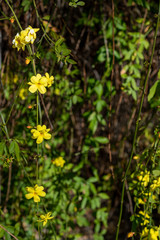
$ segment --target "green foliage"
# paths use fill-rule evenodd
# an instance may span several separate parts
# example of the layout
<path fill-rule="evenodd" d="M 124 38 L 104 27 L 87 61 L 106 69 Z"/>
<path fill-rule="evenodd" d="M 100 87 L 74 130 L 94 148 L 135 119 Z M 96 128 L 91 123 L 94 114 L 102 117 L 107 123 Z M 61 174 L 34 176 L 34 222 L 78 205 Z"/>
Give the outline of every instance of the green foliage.
<path fill-rule="evenodd" d="M 73 7 L 77 8 L 76 7 L 80 6 L 84 6 L 85 4 L 85 2 L 83 1 L 76 0 L 72 0 L 69 2 L 69 6 Z"/>
<path fill-rule="evenodd" d="M 11 26 L 9 13 L 3 29 L 7 48 L 4 48 L 1 76 L 2 94 L 2 110 L 0 114 L 0 139 L 1 222 L 2 226 L 19 239 L 36 239 L 39 233 L 41 239 L 68 239 L 77 240 L 90 237 L 96 240 L 105 240 L 110 234 L 110 239 L 115 237 L 116 228 L 120 203 L 120 189 L 124 179 L 124 173 L 129 157 L 132 146 L 132 140 L 135 129 L 134 123 L 140 123 L 134 149 L 138 153 L 137 158 L 133 158 L 131 176 L 126 179 L 130 189 L 128 194 L 135 206 L 134 213 L 130 219 L 133 226 L 129 229 L 132 224 L 126 224 L 122 232 L 122 238 L 126 238 L 126 234 L 132 230 L 138 240 L 143 229 L 141 224 L 144 220 L 143 216 L 139 216 L 137 209 L 145 208 L 150 216 L 154 215 L 152 209 L 159 211 L 158 202 L 159 188 L 152 189 L 152 182 L 159 178 L 160 173 L 158 160 L 160 155 L 159 144 L 159 128 L 153 133 L 158 121 L 159 93 L 159 72 L 158 77 L 153 74 L 148 86 L 153 85 L 149 90 L 148 100 L 142 112 L 142 117 L 138 119 L 134 118 L 139 107 L 138 94 L 141 98 L 141 92 L 148 67 L 148 55 L 150 58 L 150 45 L 154 31 L 153 13 L 148 10 L 157 6 L 152 0 L 150 5 L 147 1 L 127 1 L 123 12 L 121 3 L 114 1 L 114 18 L 110 3 L 100 1 L 86 2 L 84 9 L 85 2 L 77 0 L 63 1 L 57 1 L 56 5 L 51 6 L 50 1 L 46 0 L 40 1 L 23 0 L 19 10 L 13 0 L 12 6 L 23 29 L 27 24 L 39 29 L 34 44 L 27 45 L 24 52 L 11 47 L 10 34 L 16 35 L 18 27 L 16 21 Z M 48 87 L 45 94 L 28 92 L 28 82 L 38 73 L 44 76 L 46 72 L 55 78 L 52 86 Z M 31 129 L 35 129 L 37 124 L 46 125 L 53 138 L 45 139 L 39 146 L 31 133 Z M 43 186 L 46 195 L 38 204 L 32 199 L 26 199 L 27 187 L 33 187 L 37 184 Z M 49 212 L 54 218 L 47 221 L 45 226 L 38 219 Z M 0 238 L 11 239 L 10 235 L 0 227 Z M 64 166 L 58 166 L 53 163 L 59 156 L 65 161 Z M 128 208 L 124 208 L 125 213 L 123 221 L 128 223 L 130 214 Z M 146 185 L 142 178 L 142 171 L 148 177 L 146 170 L 150 173 Z M 150 227 L 157 226 L 153 216 L 150 222 Z M 6 0 L 3 4 L 3 8 L 7 13 Z M 148 9 L 147 16 L 145 16 L 146 7 Z M 27 66 L 26 59 L 31 61 Z"/>

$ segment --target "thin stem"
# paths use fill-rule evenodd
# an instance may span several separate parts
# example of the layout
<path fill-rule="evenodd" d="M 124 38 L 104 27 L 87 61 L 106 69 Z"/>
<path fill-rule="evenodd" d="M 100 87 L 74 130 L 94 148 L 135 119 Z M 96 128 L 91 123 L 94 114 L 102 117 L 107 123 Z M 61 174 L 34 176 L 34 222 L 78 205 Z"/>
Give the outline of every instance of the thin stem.
<path fill-rule="evenodd" d="M 138 113 L 138 117 L 137 118 L 135 131 L 133 141 L 132 148 L 129 161 L 127 167 L 123 181 L 122 190 L 121 198 L 121 202 L 119 218 L 117 227 L 116 236 L 116 240 L 118 240 L 119 231 L 121 222 L 122 215 L 123 209 L 124 195 L 125 187 L 125 183 L 128 173 L 130 167 L 134 152 L 136 143 L 137 136 L 139 125 L 141 113 L 144 99 L 146 88 L 150 73 L 152 63 L 155 47 L 157 34 L 158 30 L 160 15 L 160 0 L 159 1 L 159 9 L 157 23 L 155 32 L 153 45 L 151 57 L 149 66 L 146 78 L 144 84 L 143 90 L 141 98 L 140 105 Z"/>
<path fill-rule="evenodd" d="M 11 10 L 13 14 L 18 25 L 21 30 L 23 30 L 19 21 L 13 9 L 9 3 L 8 0 L 5 0 L 7 4 Z"/>
<path fill-rule="evenodd" d="M 0 224 L 0 228 L 1 228 L 11 236 L 15 239 L 18 240 L 18 238 L 17 238 L 5 228 L 1 225 Z"/>

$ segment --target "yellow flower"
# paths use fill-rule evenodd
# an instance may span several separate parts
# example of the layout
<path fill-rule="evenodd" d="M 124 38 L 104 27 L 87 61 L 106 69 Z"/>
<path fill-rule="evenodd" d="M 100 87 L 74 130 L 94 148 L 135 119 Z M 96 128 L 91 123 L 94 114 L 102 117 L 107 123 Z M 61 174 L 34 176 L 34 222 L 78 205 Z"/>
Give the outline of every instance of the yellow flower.
<path fill-rule="evenodd" d="M 25 36 L 25 41 L 26 43 L 30 43 L 33 44 L 36 38 L 36 32 L 39 31 L 39 28 L 32 28 L 30 25 L 27 29 L 26 27 L 27 33 Z"/>
<path fill-rule="evenodd" d="M 51 134 L 47 133 L 51 130 L 49 129 L 47 129 L 45 125 L 41 126 L 42 125 L 37 125 L 37 129 L 32 129 L 31 132 L 33 134 L 32 138 L 34 139 L 38 139 L 36 141 L 37 144 L 39 144 L 44 140 L 42 139 L 47 139 L 47 140 L 51 138 Z"/>
<path fill-rule="evenodd" d="M 150 172 L 148 171 L 144 171 L 146 172 L 141 171 L 140 175 L 137 177 L 138 179 L 145 188 L 148 184 L 149 182 L 149 176 Z"/>
<path fill-rule="evenodd" d="M 141 225 L 145 225 L 149 223 L 150 217 L 148 214 L 142 211 L 139 211 L 139 214 L 137 216 L 142 218 L 143 222 L 142 221 Z"/>
<path fill-rule="evenodd" d="M 19 93 L 19 97 L 23 100 L 25 100 L 27 92 L 27 90 L 23 88 L 22 88 Z"/>
<path fill-rule="evenodd" d="M 39 74 L 35 75 L 37 76 L 32 76 L 31 78 L 31 82 L 28 82 L 28 84 L 32 86 L 29 87 L 29 91 L 32 93 L 36 92 L 37 90 L 42 94 L 44 94 L 46 92 L 46 88 L 45 88 L 47 85 L 47 79 L 43 77 Z"/>
<path fill-rule="evenodd" d="M 18 50 L 18 51 L 22 48 L 24 51 L 25 47 L 25 43 L 23 42 L 21 37 L 19 33 L 18 32 L 12 42 L 13 46 L 13 48 L 17 48 Z"/>
<path fill-rule="evenodd" d="M 157 178 L 159 179 L 153 180 L 153 183 L 150 187 L 153 192 L 155 189 L 160 187 L 160 177 Z"/>
<path fill-rule="evenodd" d="M 43 222 L 43 226 L 45 226 L 46 225 L 48 220 L 52 219 L 55 217 L 50 217 L 51 213 L 52 212 L 49 212 L 45 215 L 40 215 L 41 220 L 36 220 L 39 222 Z"/>
<path fill-rule="evenodd" d="M 142 239 L 145 240 L 149 240 L 147 239 L 152 240 L 158 240 L 159 232 L 159 228 L 156 227 L 155 229 L 151 228 L 149 232 L 149 229 L 148 229 L 145 227 L 142 232 Z M 150 235 L 149 239 L 148 236 L 148 235 Z"/>
<path fill-rule="evenodd" d="M 45 77 L 47 80 L 47 86 L 50 87 L 52 86 L 50 85 L 52 85 L 54 81 L 54 77 L 52 76 L 50 77 L 48 73 L 45 73 Z"/>
<path fill-rule="evenodd" d="M 38 186 L 37 184 L 33 187 L 35 188 L 30 187 L 26 187 L 26 189 L 29 193 L 24 196 L 28 199 L 29 199 L 33 198 L 34 200 L 34 202 L 40 202 L 40 197 L 45 197 L 46 193 L 42 190 L 44 190 L 44 187 L 42 186 Z"/>
<path fill-rule="evenodd" d="M 18 32 L 12 42 L 13 46 L 13 48 L 17 48 L 18 50 L 18 51 L 22 48 L 23 51 L 25 49 L 25 45 L 30 43 L 33 44 L 36 38 L 36 32 L 40 30 L 37 28 L 33 28 L 30 26 L 28 27 L 24 30 L 21 31 L 20 34 Z"/>
<path fill-rule="evenodd" d="M 61 157 L 56 158 L 52 163 L 57 166 L 62 168 L 64 165 L 65 164 L 65 160 L 60 156 Z"/>

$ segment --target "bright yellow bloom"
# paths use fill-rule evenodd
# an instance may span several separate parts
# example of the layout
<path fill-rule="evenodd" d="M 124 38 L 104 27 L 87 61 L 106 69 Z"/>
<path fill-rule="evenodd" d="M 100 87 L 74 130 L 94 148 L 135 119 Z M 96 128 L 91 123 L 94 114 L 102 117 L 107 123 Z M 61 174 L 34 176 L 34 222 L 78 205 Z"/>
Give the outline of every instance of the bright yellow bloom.
<path fill-rule="evenodd" d="M 49 212 L 45 215 L 40 215 L 41 220 L 36 220 L 39 222 L 43 222 L 43 226 L 45 226 L 46 225 L 48 220 L 52 219 L 55 217 L 50 217 L 51 213 L 52 212 Z"/>
<path fill-rule="evenodd" d="M 25 43 L 23 42 L 21 37 L 19 33 L 18 32 L 12 42 L 13 46 L 13 48 L 17 48 L 18 50 L 18 51 L 22 48 L 24 51 L 25 47 Z"/>
<path fill-rule="evenodd" d="M 39 31 L 39 28 L 32 28 L 30 25 L 27 29 L 26 27 L 26 30 L 23 31 L 27 31 L 27 34 L 23 34 L 25 35 L 25 41 L 26 43 L 30 43 L 33 44 L 36 38 L 36 32 Z"/>
<path fill-rule="evenodd" d="M 33 28 L 30 26 L 28 27 L 24 30 L 21 31 L 20 34 L 18 32 L 16 35 L 13 41 L 12 40 L 13 48 L 17 48 L 18 50 L 18 51 L 22 48 L 23 51 L 25 49 L 25 45 L 30 43 L 33 44 L 36 38 L 36 32 L 40 30 L 37 28 Z"/>
<path fill-rule="evenodd" d="M 142 211 L 139 211 L 139 214 L 137 216 L 142 218 L 143 222 L 142 221 L 141 225 L 145 225 L 149 223 L 150 217 L 148 214 Z"/>
<path fill-rule="evenodd" d="M 33 134 L 32 138 L 35 139 L 37 139 L 36 142 L 38 144 L 42 143 L 43 139 L 47 139 L 47 140 L 51 138 L 51 134 L 47 133 L 51 130 L 49 129 L 47 129 L 45 125 L 41 126 L 42 125 L 37 125 L 37 129 L 32 129 L 31 132 Z"/>
<path fill-rule="evenodd" d="M 54 81 L 54 77 L 52 76 L 50 77 L 48 73 L 45 73 L 45 76 L 47 80 L 47 86 L 50 87 L 52 86 L 50 85 L 52 85 Z"/>
<path fill-rule="evenodd" d="M 159 179 L 153 180 L 153 183 L 150 187 L 153 192 L 156 188 L 160 188 L 160 177 L 157 178 Z"/>
<path fill-rule="evenodd" d="M 47 81 L 48 80 L 40 75 L 42 74 L 37 74 L 36 76 L 32 76 L 31 78 L 31 82 L 28 82 L 28 84 L 32 86 L 29 87 L 29 91 L 32 93 L 36 92 L 37 90 L 42 94 L 44 94 L 46 91 Z"/>
<path fill-rule="evenodd" d="M 25 100 L 27 94 L 27 90 L 23 88 L 22 88 L 19 93 L 19 97 L 23 100 Z"/>
<path fill-rule="evenodd" d="M 142 232 L 142 239 L 144 240 L 148 240 L 148 235 L 150 234 L 149 240 L 158 240 L 159 232 L 159 228 L 156 227 L 155 229 L 151 228 L 149 232 L 149 228 L 148 230 L 147 227 L 145 227 Z"/>
<path fill-rule="evenodd" d="M 65 160 L 60 156 L 61 157 L 56 158 L 52 163 L 57 166 L 62 168 L 64 165 L 65 164 Z"/>
<path fill-rule="evenodd" d="M 150 172 L 149 171 L 145 171 L 144 173 L 142 170 L 139 176 L 137 176 L 138 179 L 145 188 L 148 184 L 149 182 L 149 176 Z"/>
<path fill-rule="evenodd" d="M 34 200 L 34 202 L 40 202 L 40 197 L 45 197 L 46 193 L 42 190 L 44 190 L 44 187 L 42 186 L 38 186 L 37 184 L 33 187 L 35 188 L 30 187 L 26 187 L 26 189 L 29 193 L 24 196 L 28 199 L 29 199 L 33 198 Z"/>

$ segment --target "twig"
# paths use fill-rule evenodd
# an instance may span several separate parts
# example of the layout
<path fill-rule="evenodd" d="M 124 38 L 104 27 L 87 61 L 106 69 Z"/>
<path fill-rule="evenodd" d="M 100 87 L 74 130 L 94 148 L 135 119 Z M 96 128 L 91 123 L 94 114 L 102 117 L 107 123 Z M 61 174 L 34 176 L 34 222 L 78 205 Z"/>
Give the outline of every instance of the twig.
<path fill-rule="evenodd" d="M 10 163 L 9 167 L 8 180 L 8 184 L 6 197 L 5 201 L 4 212 L 5 210 L 7 205 L 8 199 L 9 201 L 10 188 L 11 184 L 12 170 L 12 163 Z"/>
<path fill-rule="evenodd" d="M 111 115 L 112 105 L 112 96 L 111 98 L 112 90 L 113 81 L 114 71 L 114 65 L 115 61 L 114 52 L 115 48 L 114 37 L 114 1 L 112 0 L 112 39 L 113 45 L 112 49 L 113 53 L 112 64 L 111 81 L 110 99 L 109 108 L 110 113 Z M 108 125 L 109 131 L 108 137 L 109 141 L 108 148 L 109 146 L 109 159 L 110 163 L 112 163 L 112 159 L 111 144 L 111 116 L 109 116 L 109 121 Z M 111 170 L 113 178 L 114 178 L 113 166 L 109 167 L 111 168 Z"/>
<path fill-rule="evenodd" d="M 47 118 L 50 125 L 51 130 L 53 130 L 53 126 L 50 119 L 46 108 L 44 102 L 43 98 L 41 94 L 39 94 L 41 100 L 44 110 L 45 113 Z"/>
<path fill-rule="evenodd" d="M 12 234 L 5 228 L 1 225 L 0 224 L 0 228 L 1 228 L 5 231 L 11 236 L 15 239 L 18 240 L 18 238 L 17 238 Z"/>

